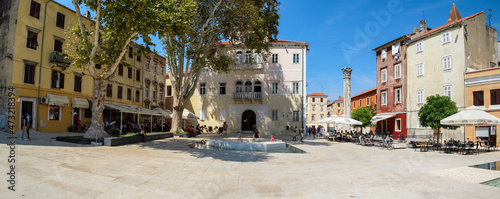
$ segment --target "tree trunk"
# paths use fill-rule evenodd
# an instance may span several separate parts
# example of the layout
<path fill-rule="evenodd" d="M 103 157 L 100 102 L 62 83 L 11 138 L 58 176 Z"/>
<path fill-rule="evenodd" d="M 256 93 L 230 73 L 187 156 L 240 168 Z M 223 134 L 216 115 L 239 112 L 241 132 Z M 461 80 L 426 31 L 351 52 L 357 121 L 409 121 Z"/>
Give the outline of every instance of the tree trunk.
<path fill-rule="evenodd" d="M 182 129 L 183 126 L 182 121 L 183 123 L 182 115 L 183 111 L 183 107 L 178 106 L 174 106 L 173 108 L 172 121 L 172 127 L 171 131 L 175 131 L 178 128 Z"/>
<path fill-rule="evenodd" d="M 105 95 L 106 93 L 108 80 L 98 79 L 94 79 L 94 86 L 92 104 L 92 118 L 90 127 L 83 136 L 86 138 L 100 138 L 109 136 L 104 129 L 103 112 L 104 108 Z"/>

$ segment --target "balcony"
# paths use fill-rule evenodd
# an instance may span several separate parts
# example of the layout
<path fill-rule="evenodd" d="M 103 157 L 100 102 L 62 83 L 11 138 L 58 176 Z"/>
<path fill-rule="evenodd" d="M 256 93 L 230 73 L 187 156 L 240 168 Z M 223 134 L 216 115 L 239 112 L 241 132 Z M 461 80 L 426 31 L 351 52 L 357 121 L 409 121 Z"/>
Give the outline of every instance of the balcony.
<path fill-rule="evenodd" d="M 55 65 L 63 67 L 63 69 L 65 69 L 70 66 L 71 62 L 71 61 L 67 56 L 66 54 L 55 51 L 54 51 L 50 54 L 49 59 L 49 61 L 53 67 Z"/>
<path fill-rule="evenodd" d="M 233 95 L 233 99 L 237 100 L 238 99 L 242 99 L 242 100 L 246 99 L 250 99 L 252 100 L 256 99 L 258 100 L 262 100 L 262 92 L 235 92 Z"/>
<path fill-rule="evenodd" d="M 259 70 L 263 69 L 263 64 L 261 63 L 237 63 L 234 68 L 236 70 Z"/>

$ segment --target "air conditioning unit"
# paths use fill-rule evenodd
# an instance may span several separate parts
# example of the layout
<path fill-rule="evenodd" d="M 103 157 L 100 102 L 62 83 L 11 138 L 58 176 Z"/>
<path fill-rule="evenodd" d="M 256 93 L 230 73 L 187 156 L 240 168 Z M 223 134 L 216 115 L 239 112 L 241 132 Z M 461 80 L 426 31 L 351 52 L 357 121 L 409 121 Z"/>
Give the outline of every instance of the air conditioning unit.
<path fill-rule="evenodd" d="M 39 100 L 40 103 L 43 104 L 48 104 L 48 98 L 46 97 L 40 97 Z"/>

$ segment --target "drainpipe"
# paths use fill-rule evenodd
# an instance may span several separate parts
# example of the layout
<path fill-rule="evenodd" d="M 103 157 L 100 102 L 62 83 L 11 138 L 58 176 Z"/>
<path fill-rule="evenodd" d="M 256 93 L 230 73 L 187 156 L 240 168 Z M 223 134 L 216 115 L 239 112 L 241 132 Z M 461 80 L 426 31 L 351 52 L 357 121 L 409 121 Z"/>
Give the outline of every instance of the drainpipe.
<path fill-rule="evenodd" d="M 307 110 L 305 108 L 306 98 L 305 94 L 306 90 L 306 76 L 305 61 L 305 56 L 304 45 L 302 48 L 302 126 L 304 130 L 305 133 L 306 131 L 305 124 L 306 126 L 305 120 L 308 119 L 304 116 L 306 116 L 306 112 Z"/>
<path fill-rule="evenodd" d="M 38 92 L 37 105 L 37 112 L 36 119 L 39 121 L 39 115 L 40 109 L 39 111 L 40 102 L 40 98 L 41 80 L 42 64 L 43 56 L 43 52 L 45 28 L 46 21 L 47 5 L 48 3 L 53 1 L 54 0 L 50 0 L 46 2 L 45 1 L 44 19 L 42 31 L 41 50 L 40 56 L 40 60 L 39 65 L 40 65 L 39 72 Z M 39 122 L 37 122 L 36 123 L 36 131 L 39 131 Z"/>

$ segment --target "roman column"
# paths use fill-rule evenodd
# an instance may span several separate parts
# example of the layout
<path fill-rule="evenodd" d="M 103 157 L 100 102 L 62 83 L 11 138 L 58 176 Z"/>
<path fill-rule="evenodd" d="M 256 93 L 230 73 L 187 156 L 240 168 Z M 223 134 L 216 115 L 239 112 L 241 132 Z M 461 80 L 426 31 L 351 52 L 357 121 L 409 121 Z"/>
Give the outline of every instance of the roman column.
<path fill-rule="evenodd" d="M 344 87 L 344 114 L 349 117 L 351 116 L 351 76 L 352 68 L 343 68 L 342 71 L 343 71 Z"/>

